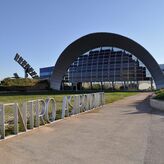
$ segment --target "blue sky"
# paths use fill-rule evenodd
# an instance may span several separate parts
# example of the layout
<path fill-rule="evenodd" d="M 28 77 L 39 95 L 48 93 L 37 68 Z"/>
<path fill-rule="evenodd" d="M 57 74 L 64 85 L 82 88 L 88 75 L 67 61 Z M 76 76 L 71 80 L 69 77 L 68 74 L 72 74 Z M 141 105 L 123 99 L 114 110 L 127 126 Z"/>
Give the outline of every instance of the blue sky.
<path fill-rule="evenodd" d="M 21 54 L 35 69 L 38 73 L 40 67 L 50 66 L 54 65 L 59 55 L 71 42 L 80 37 L 89 33 L 98 32 L 112 32 L 127 36 L 144 46 L 154 57 L 158 63 L 164 63 L 164 0 L 86 0 L 0 0 L 0 79 L 10 76 L 15 72 L 22 76 L 24 75 L 23 71 L 21 68 L 13 59 L 17 52 Z"/>

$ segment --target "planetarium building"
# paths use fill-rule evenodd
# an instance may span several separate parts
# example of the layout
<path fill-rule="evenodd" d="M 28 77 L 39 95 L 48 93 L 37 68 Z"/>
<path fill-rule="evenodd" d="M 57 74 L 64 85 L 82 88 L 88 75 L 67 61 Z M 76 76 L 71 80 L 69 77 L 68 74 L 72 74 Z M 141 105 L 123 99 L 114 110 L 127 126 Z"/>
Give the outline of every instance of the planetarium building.
<path fill-rule="evenodd" d="M 154 88 L 152 87 L 160 88 L 164 87 L 164 77 L 163 73 L 158 64 L 149 52 L 143 47 L 134 41 L 126 37 L 117 34 L 109 33 L 93 33 L 82 37 L 72 43 L 62 52 L 57 61 L 54 67 L 44 68 L 40 69 L 41 78 L 45 78 L 49 77 L 50 79 L 51 88 L 57 90 L 69 88 L 80 90 L 85 86 L 90 87 L 88 88 L 93 89 L 95 85 L 100 87 L 100 89 L 113 89 L 117 88 L 126 89 L 137 89 L 142 88 L 142 84 L 149 84 L 147 88 Z"/>

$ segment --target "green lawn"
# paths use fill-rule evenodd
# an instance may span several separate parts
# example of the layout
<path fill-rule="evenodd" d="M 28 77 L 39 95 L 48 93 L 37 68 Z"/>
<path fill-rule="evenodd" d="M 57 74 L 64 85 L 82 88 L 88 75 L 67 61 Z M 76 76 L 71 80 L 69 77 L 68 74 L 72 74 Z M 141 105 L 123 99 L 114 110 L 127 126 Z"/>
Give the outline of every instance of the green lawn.
<path fill-rule="evenodd" d="M 40 99 L 45 99 L 48 97 L 54 98 L 57 104 L 57 110 L 56 119 L 60 119 L 61 118 L 61 114 L 62 100 L 64 95 L 71 95 L 76 94 L 71 92 L 59 93 L 48 92 L 46 93 L 23 93 L 22 91 L 22 94 L 18 93 L 6 94 L 0 94 L 0 104 L 5 103 L 9 103 L 18 102 L 20 107 L 21 107 L 24 101 Z M 139 92 L 107 92 L 109 93 L 105 93 L 105 103 L 107 104 L 123 98 L 125 97 L 134 95 L 138 93 Z M 13 120 L 13 111 L 9 108 L 8 107 L 5 111 L 5 122 L 8 123 L 8 126 L 6 126 L 6 136 L 12 134 L 13 134 L 13 121 L 10 120 Z"/>
<path fill-rule="evenodd" d="M 45 93 L 24 93 L 20 94 L 16 93 L 4 94 L 0 94 L 0 103 L 9 103 L 18 102 L 20 105 L 25 101 L 39 99 L 46 99 L 47 97 L 51 97 L 55 99 L 57 104 L 58 109 L 62 108 L 61 107 L 63 96 L 65 95 L 76 94 L 74 93 L 67 93 L 69 92 L 63 93 L 58 93 L 49 92 Z M 123 98 L 129 96 L 137 94 L 139 92 L 109 92 L 105 93 L 105 104 L 110 103 Z"/>
<path fill-rule="evenodd" d="M 138 94 L 138 92 L 107 92 L 109 93 L 105 93 L 105 102 L 106 104 L 111 103 L 120 99 L 122 99 L 128 96 L 130 96 Z"/>

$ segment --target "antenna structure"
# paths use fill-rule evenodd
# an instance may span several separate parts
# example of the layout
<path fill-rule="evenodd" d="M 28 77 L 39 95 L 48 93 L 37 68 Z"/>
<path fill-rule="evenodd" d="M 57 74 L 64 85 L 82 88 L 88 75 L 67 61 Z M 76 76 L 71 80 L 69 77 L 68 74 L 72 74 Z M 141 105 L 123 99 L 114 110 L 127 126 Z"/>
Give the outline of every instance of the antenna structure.
<path fill-rule="evenodd" d="M 30 65 L 25 59 L 22 59 L 24 58 L 17 53 L 14 58 L 15 61 L 21 66 L 22 66 L 23 70 L 24 68 L 25 74 L 25 78 L 29 77 L 27 76 L 29 75 L 33 78 L 35 78 L 33 79 L 39 78 L 39 77 L 32 67 Z"/>

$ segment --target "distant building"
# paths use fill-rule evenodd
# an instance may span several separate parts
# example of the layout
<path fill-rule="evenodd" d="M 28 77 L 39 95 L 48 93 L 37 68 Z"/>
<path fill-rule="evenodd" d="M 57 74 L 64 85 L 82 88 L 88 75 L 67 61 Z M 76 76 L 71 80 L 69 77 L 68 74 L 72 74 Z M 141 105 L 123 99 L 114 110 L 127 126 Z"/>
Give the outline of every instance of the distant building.
<path fill-rule="evenodd" d="M 120 81 L 124 82 L 131 81 L 140 81 L 149 80 L 148 74 L 146 74 L 146 67 L 135 57 L 131 54 L 121 50 L 101 49 L 102 48 L 94 50 L 82 55 L 75 60 L 71 65 L 68 70 L 67 73 L 68 78 L 66 78 L 69 82 L 73 83 L 84 82 L 113 82 Z"/>
<path fill-rule="evenodd" d="M 51 67 L 46 67 L 40 68 L 40 78 L 43 79 L 49 79 L 52 74 L 54 67 L 55 66 L 49 66 Z M 74 64 L 73 63 L 70 67 L 68 72 L 67 72 L 65 77 L 64 77 L 66 81 L 69 81 L 71 77 L 73 78 L 71 74 L 72 73 L 71 68 L 71 66 L 72 68 Z M 159 64 L 160 67 L 164 74 L 164 64 Z M 68 75 L 69 75 L 69 79 L 68 80 Z M 69 71 L 69 74 L 68 73 Z"/>
<path fill-rule="evenodd" d="M 55 90 L 59 90 L 63 88 L 69 84 L 64 81 L 72 82 L 72 89 L 78 90 L 83 82 L 89 82 L 92 89 L 92 83 L 96 82 L 100 83 L 102 90 L 105 82 L 107 82 L 109 85 L 111 82 L 114 87 L 117 82 L 122 83 L 121 89 L 125 86 L 126 88 L 134 84 L 138 86 L 138 80 L 150 80 L 153 85 L 153 81 L 157 89 L 164 88 L 164 75 L 159 65 L 150 53 L 141 45 L 135 41 L 125 36 L 113 33 L 105 32 L 99 32 L 95 33 L 91 33 L 81 37 L 74 41 L 64 49 L 57 60 L 52 74 L 50 80 L 50 87 Z M 62 78 L 67 74 L 68 78 L 64 79 Z M 98 52 L 96 52 L 96 48 L 99 48 Z M 150 89 L 154 87 L 151 85 Z M 102 52 L 104 51 L 110 51 L 108 52 Z M 121 50 L 116 50 L 119 48 Z M 114 52 L 111 50 L 114 49 Z"/>
<path fill-rule="evenodd" d="M 163 65 L 159 66 L 159 65 L 150 53 L 141 45 L 128 37 L 117 34 L 105 32 L 98 32 L 85 35 L 76 40 L 66 47 L 59 57 L 54 67 L 42 68 L 40 70 L 40 77 L 50 79 L 50 87 L 55 90 L 68 89 L 78 90 L 85 89 L 83 84 L 88 82 L 89 89 L 93 89 L 93 84 L 99 86 L 98 89 L 104 89 L 105 84 L 109 84 L 107 89 L 122 89 L 126 90 L 131 89 L 139 89 L 141 88 L 146 90 L 155 88 L 158 89 L 164 88 L 164 75 L 162 70 L 164 70 Z"/>
<path fill-rule="evenodd" d="M 122 85 L 124 88 L 130 85 L 136 86 L 134 87 L 139 88 L 139 82 L 142 81 L 151 81 L 151 75 L 143 64 L 143 63 L 138 60 L 135 56 L 127 52 L 117 48 L 113 49 L 114 48 L 98 48 L 90 51 L 78 57 L 70 66 L 65 75 L 63 79 L 63 86 L 65 82 L 66 83 L 70 83 L 73 85 L 75 84 L 80 87 L 79 90 L 83 85 L 83 83 L 90 83 L 91 87 L 94 82 L 102 83 L 109 83 L 111 87 L 115 87 L 118 83 Z M 43 79 L 49 79 L 52 74 L 54 67 L 48 67 L 44 68 L 40 68 L 40 78 Z"/>
<path fill-rule="evenodd" d="M 160 67 L 164 74 L 164 64 L 159 64 Z"/>
<path fill-rule="evenodd" d="M 40 68 L 40 78 L 43 79 L 49 79 L 53 71 L 54 67 L 55 66 L 50 66 L 52 67 L 48 67 Z"/>

